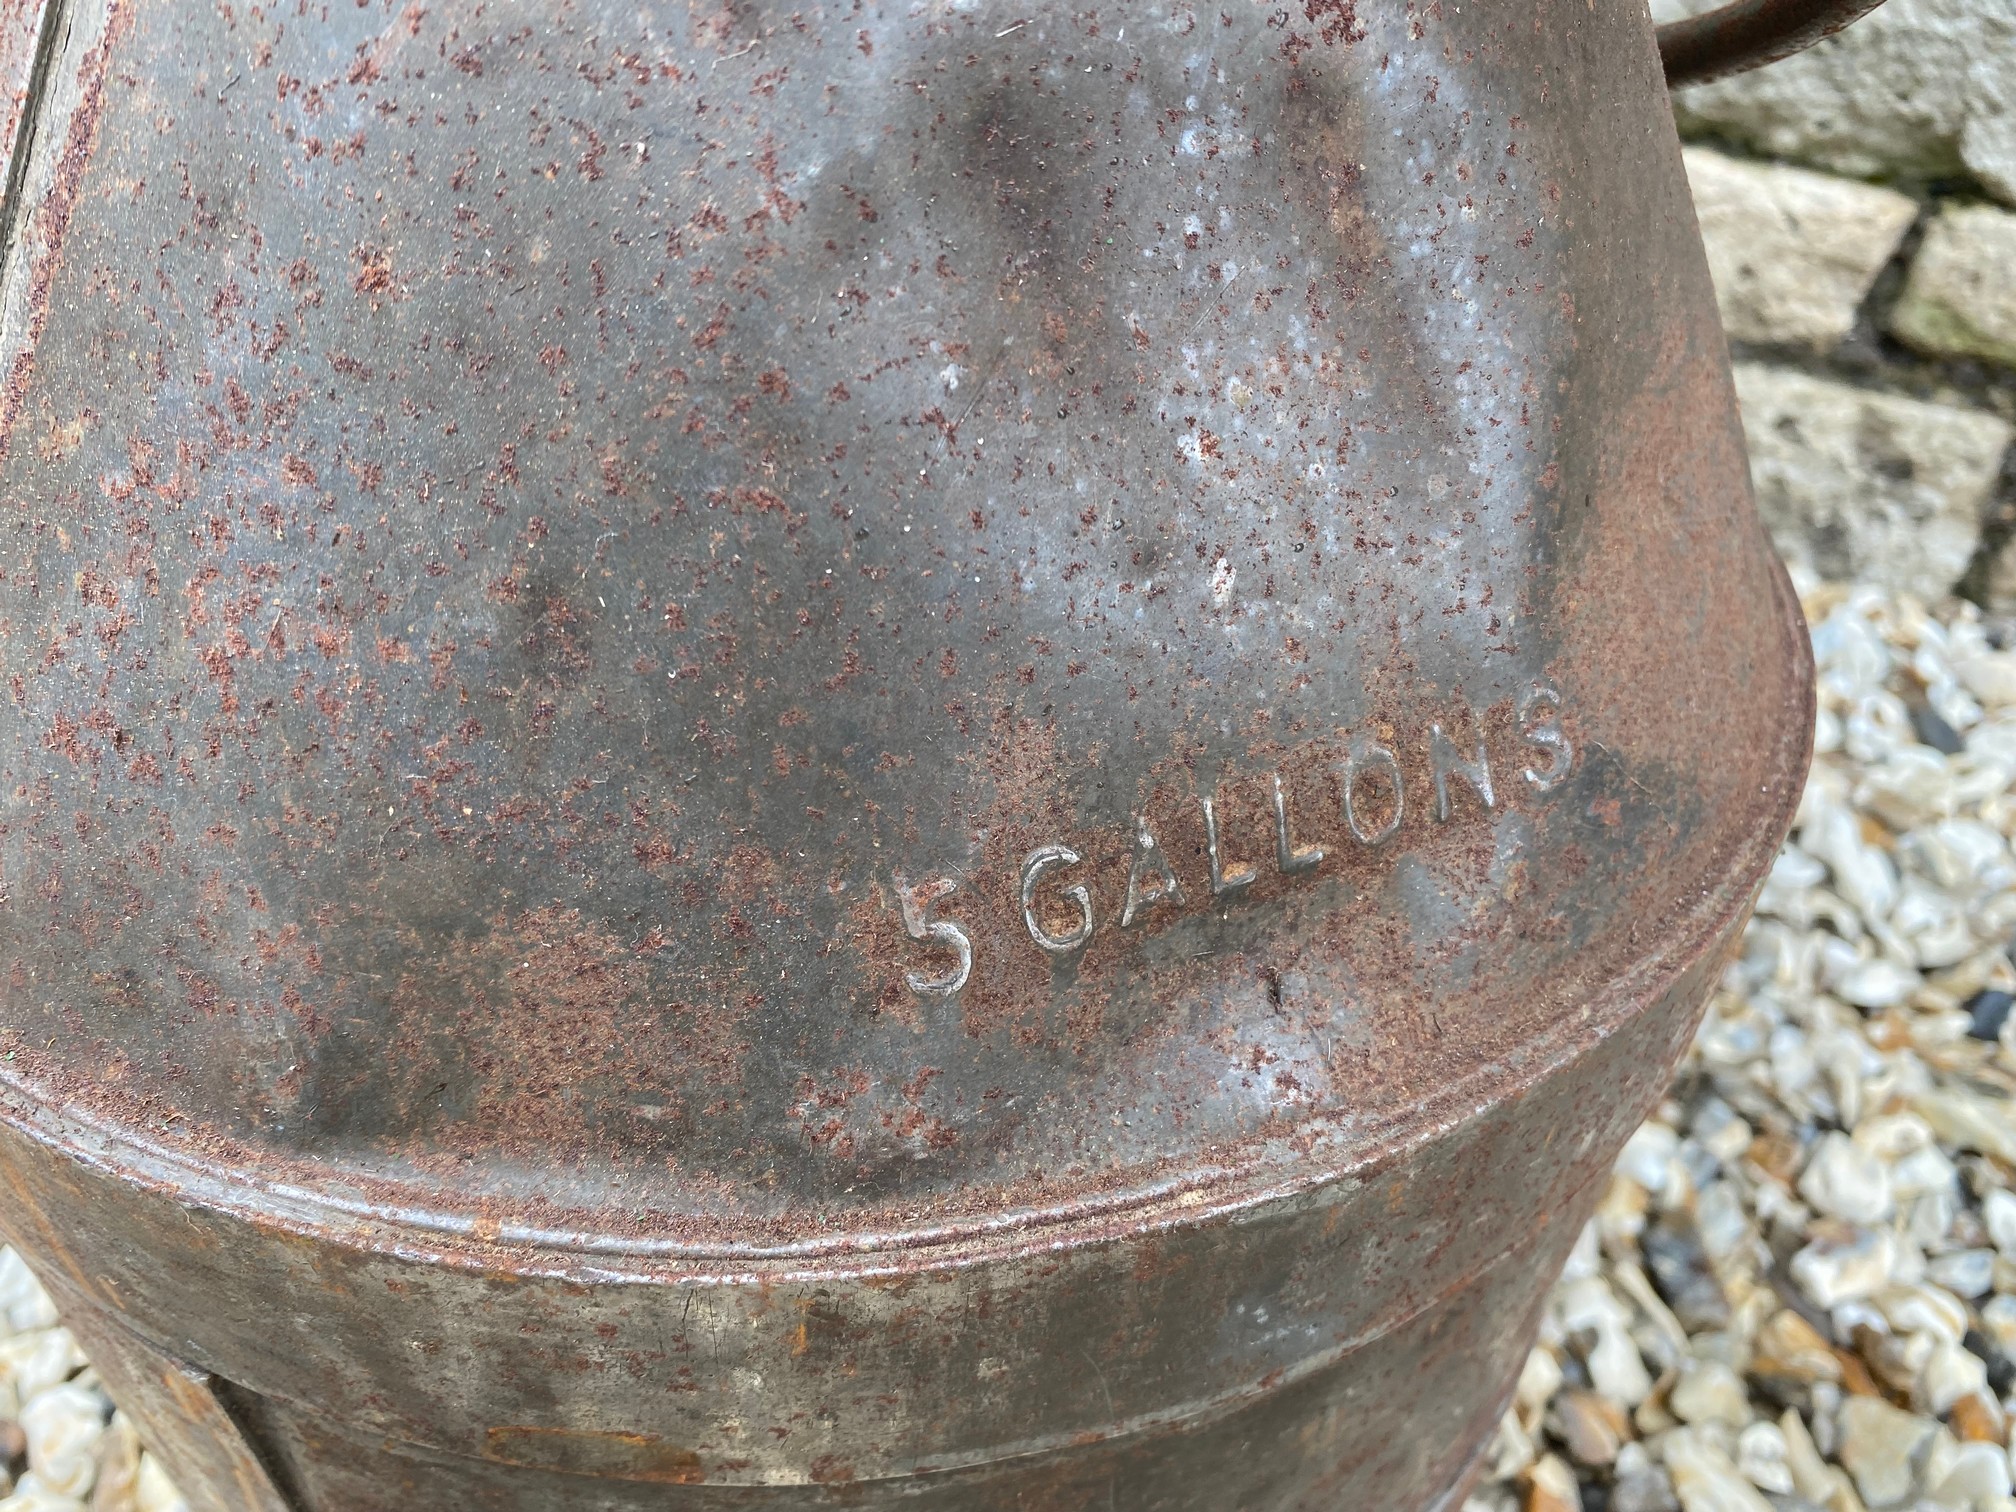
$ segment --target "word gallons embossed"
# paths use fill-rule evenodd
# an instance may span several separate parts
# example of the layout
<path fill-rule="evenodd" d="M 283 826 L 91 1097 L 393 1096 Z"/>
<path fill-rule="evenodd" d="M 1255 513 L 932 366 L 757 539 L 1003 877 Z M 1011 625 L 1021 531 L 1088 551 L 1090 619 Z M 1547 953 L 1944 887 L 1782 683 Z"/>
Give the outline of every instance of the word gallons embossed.
<path fill-rule="evenodd" d="M 1045 893 L 1052 876 L 1085 865 L 1081 849 L 1059 841 L 1037 846 L 1021 862 L 1017 895 L 1021 924 L 1034 945 L 1056 960 L 1072 956 L 1091 944 L 1099 924 L 1091 881 L 1081 878 Z M 1370 736 L 1349 738 L 1344 759 L 1331 764 L 1344 831 L 1362 848 L 1384 848 L 1401 832 L 1407 813 L 1406 776 L 1398 753 Z M 898 876 L 896 889 L 907 937 L 937 952 L 952 951 L 951 967 L 934 972 L 907 969 L 905 982 L 918 997 L 943 1000 L 956 996 L 973 975 L 976 947 L 964 923 L 931 916 L 932 907 L 960 885 L 950 877 L 913 885 Z M 1117 921 L 1124 930 L 1146 929 L 1157 917 L 1178 918 L 1191 904 L 1175 865 L 1144 812 L 1131 825 L 1125 893 Z M 1481 733 L 1467 757 L 1440 722 L 1430 722 L 1426 743 L 1426 780 L 1437 825 L 1454 823 L 1459 809 L 1456 788 L 1466 785 L 1486 814 L 1498 811 L 1501 800 Z M 1514 731 L 1519 742 L 1546 756 L 1544 767 L 1524 767 L 1524 780 L 1538 794 L 1552 793 L 1572 774 L 1577 754 L 1561 722 L 1564 699 L 1552 683 L 1535 683 L 1521 693 L 1515 707 Z M 1247 896 L 1261 874 L 1255 865 L 1228 859 L 1220 790 L 1198 795 L 1210 905 L 1225 908 Z M 1267 774 L 1275 872 L 1283 878 L 1309 876 L 1338 854 L 1319 839 L 1297 839 L 1289 810 L 1289 780 L 1278 770 Z M 1046 921 L 1046 912 L 1067 906 L 1077 917 L 1062 933 Z"/>
<path fill-rule="evenodd" d="M 1091 939 L 1095 922 L 1088 888 L 1082 882 L 1062 891 L 1061 898 L 1076 903 L 1080 916 L 1078 922 L 1068 934 L 1057 935 L 1047 931 L 1038 918 L 1036 893 L 1043 876 L 1053 868 L 1075 866 L 1081 861 L 1080 854 L 1065 844 L 1050 844 L 1038 848 L 1027 857 L 1022 868 L 1021 895 L 1024 921 L 1032 939 L 1040 948 L 1054 955 L 1065 955 L 1079 949 Z"/>
<path fill-rule="evenodd" d="M 1122 927 L 1132 927 L 1149 908 L 1166 901 L 1181 906 L 1185 900 L 1180 884 L 1168 859 L 1143 819 L 1137 820 L 1137 836 L 1127 884 L 1126 898 L 1121 920 Z M 1152 887 L 1144 887 L 1144 883 L 1152 880 Z"/>
<path fill-rule="evenodd" d="M 1361 748 L 1355 748 L 1341 767 L 1343 812 L 1350 831 L 1357 840 L 1368 846 L 1381 846 L 1399 832 L 1405 813 L 1404 781 L 1397 756 L 1384 746 L 1369 742 Z M 1391 787 L 1392 807 L 1387 820 L 1369 828 L 1361 818 L 1357 794 L 1358 779 L 1368 772 L 1382 773 Z"/>

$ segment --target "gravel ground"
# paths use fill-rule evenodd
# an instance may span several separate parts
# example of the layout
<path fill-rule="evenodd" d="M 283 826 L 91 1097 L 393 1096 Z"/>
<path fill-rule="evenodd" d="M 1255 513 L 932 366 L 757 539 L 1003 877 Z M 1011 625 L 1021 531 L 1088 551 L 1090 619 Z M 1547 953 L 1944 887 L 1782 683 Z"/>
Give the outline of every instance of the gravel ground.
<path fill-rule="evenodd" d="M 1632 1139 L 1565 1272 L 1493 1450 L 1492 1478 L 1465 1512 L 1935 1512 L 2016 1512 L 2007 1444 L 2016 1355 L 2016 1024 L 2010 1015 L 2016 921 L 2016 657 L 2006 632 L 1963 604 L 1934 611 L 1872 591 L 1824 587 L 1803 594 L 1820 669 L 1818 753 L 1793 834 L 1669 1097 Z"/>
<path fill-rule="evenodd" d="M 43 1289 L 11 1248 L 0 1247 L 0 1454 L 11 1463 L 0 1467 L 0 1483 L 12 1487 L 0 1504 L 4 1512 L 191 1512 L 159 1465 L 142 1450 L 130 1419 L 115 1411 Z"/>
<path fill-rule="evenodd" d="M 1492 1450 L 1491 1479 L 1464 1512 L 2016 1512 L 2007 1442 L 2016 1393 L 2016 972 L 2016 648 L 1968 605 L 1927 609 L 1868 590 L 1812 586 L 1803 594 L 1821 670 L 1818 754 L 1794 833 L 1669 1097 L 1632 1139 L 1555 1292 L 1547 1321 Z M 28 1270 L 9 1250 L 0 1255 L 0 1439 L 18 1480 L 0 1512 L 187 1512 L 184 1503 L 110 1403 Z"/>

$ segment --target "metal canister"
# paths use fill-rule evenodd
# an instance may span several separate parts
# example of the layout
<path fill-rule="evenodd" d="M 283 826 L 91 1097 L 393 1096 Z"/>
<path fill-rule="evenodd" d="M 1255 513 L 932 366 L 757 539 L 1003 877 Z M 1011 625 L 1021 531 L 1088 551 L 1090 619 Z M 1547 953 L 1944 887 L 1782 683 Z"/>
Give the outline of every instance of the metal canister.
<path fill-rule="evenodd" d="M 1614 1152 L 1663 1086 L 1790 819 L 1810 748 L 1810 671 L 1797 607 L 1752 512 L 1725 353 L 1646 16 L 1586 2 L 1191 4 L 368 3 L 296 7 L 69 0 L 44 16 L 12 176 L 0 341 L 0 1120 L 5 1226 L 191 1493 L 232 1512 L 824 1507 L 1135 1512 L 1446 1507 L 1459 1498 Z M 1752 56 L 1815 22 L 1781 2 L 1740 17 Z"/>

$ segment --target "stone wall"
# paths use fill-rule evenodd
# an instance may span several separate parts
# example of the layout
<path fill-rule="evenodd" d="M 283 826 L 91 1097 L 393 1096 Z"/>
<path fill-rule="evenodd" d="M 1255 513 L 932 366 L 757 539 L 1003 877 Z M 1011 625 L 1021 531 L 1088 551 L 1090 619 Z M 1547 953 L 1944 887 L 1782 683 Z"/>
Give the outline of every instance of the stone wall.
<path fill-rule="evenodd" d="M 1803 574 L 1877 584 L 1931 601 L 1955 591 L 2001 616 L 2016 615 L 2016 122 L 2016 4 L 2009 0 L 1891 0 L 1863 22 L 1809 52 L 1764 70 L 1682 92 L 1675 99 L 1695 201 L 1732 348 L 1760 507 L 1782 552 Z M 1654 0 L 1658 18 L 1708 8 L 1709 0 Z"/>

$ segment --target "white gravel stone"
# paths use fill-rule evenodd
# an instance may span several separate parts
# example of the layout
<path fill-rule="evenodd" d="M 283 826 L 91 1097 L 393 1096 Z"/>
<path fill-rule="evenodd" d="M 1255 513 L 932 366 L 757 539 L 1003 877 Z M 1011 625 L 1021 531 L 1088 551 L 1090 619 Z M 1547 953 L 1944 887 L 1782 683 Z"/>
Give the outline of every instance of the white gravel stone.
<path fill-rule="evenodd" d="M 54 1491 L 47 1487 L 35 1472 L 31 1471 L 23 1476 L 10 1495 L 0 1502 L 0 1512 L 87 1512 L 85 1504 L 77 1499 Z"/>
<path fill-rule="evenodd" d="M 1822 1234 L 1792 1257 L 1789 1268 L 1793 1280 L 1815 1305 L 1830 1310 L 1842 1304 L 1873 1296 L 1896 1278 L 1899 1269 L 1898 1241 L 1887 1231 L 1860 1230 L 1843 1237 Z"/>
<path fill-rule="evenodd" d="M 149 1455 L 142 1458 L 137 1486 L 134 1512 L 190 1512 L 188 1504 L 158 1462 Z"/>
<path fill-rule="evenodd" d="M 73 1382 L 44 1390 L 24 1405 L 19 1422 L 26 1437 L 29 1457 L 42 1484 L 55 1493 L 83 1498 L 90 1490 L 96 1475 L 96 1449 L 111 1411 L 103 1395 L 89 1387 Z"/>
<path fill-rule="evenodd" d="M 1924 864 L 1933 880 L 1945 889 L 1959 892 L 1999 888 L 2012 880 L 2009 846 L 2000 834 L 1975 820 L 1951 818 L 1928 824 L 1906 836 L 1905 850 Z M 2016 697 L 2016 686 L 2008 691 Z"/>
<path fill-rule="evenodd" d="M 1853 1395 L 1842 1403 L 1838 1413 L 1841 1463 L 1849 1470 L 1863 1499 L 1873 1509 L 1897 1507 L 1911 1497 L 1917 1488 L 1918 1459 L 1926 1449 L 1937 1425 L 1931 1421 L 1902 1411 L 1879 1398 Z"/>
<path fill-rule="evenodd" d="M 59 1319 L 52 1301 L 17 1253 L 9 1247 L 0 1250 L 0 1313 L 4 1313 L 7 1330 L 18 1333 L 53 1328 Z"/>
<path fill-rule="evenodd" d="M 1870 813 L 1894 829 L 1909 829 L 1950 815 L 1957 804 L 1957 781 L 1949 764 L 1939 752 L 1900 742 L 1881 754 L 1880 763 L 1856 788 L 1854 802 L 1857 808 Z"/>
<path fill-rule="evenodd" d="M 1736 340 L 1798 346 L 1820 353 L 1831 351 L 1852 329 L 1859 305 L 1917 215 L 1917 202 L 1893 191 L 1802 169 L 1743 161 L 1703 148 L 1688 148 L 1683 155 L 1725 329 Z"/>
<path fill-rule="evenodd" d="M 1666 1434 L 1661 1451 L 1683 1512 L 1773 1512 L 1771 1505 L 1740 1471 L 1726 1452 L 1704 1430 L 1683 1427 Z"/>
<path fill-rule="evenodd" d="M 2016 10 L 2004 0 L 1890 0 L 1859 23 L 1804 53 L 1766 68 L 1678 93 L 1675 110 L 1684 125 L 1735 139 L 1766 153 L 1855 176 L 1942 177 L 1970 173 L 2001 200 L 2016 204 Z M 1654 0 L 1653 13 L 1662 19 L 1711 8 L 1718 0 Z"/>
<path fill-rule="evenodd" d="M 1725 1165 L 1737 1161 L 1749 1150 L 1755 1139 L 1755 1132 L 1750 1124 L 1718 1097 L 1709 1096 L 1694 1110 L 1690 1126 L 1690 1135 L 1717 1160 Z"/>
<path fill-rule="evenodd" d="M 1536 1512 L 1580 1512 L 1580 1496 L 1574 1471 L 1559 1456 L 1549 1455 L 1540 1459 L 1528 1474 L 1529 1494 L 1526 1506 Z"/>
<path fill-rule="evenodd" d="M 1600 1277 L 1587 1277 L 1566 1283 L 1557 1293 L 1556 1303 L 1564 1332 L 1592 1331 L 1596 1339 L 1584 1361 L 1593 1385 L 1606 1397 L 1627 1407 L 1636 1406 L 1650 1396 L 1654 1382 L 1627 1328 L 1632 1316 Z"/>
<path fill-rule="evenodd" d="M 1956 1298 L 1933 1285 L 1913 1284 L 1886 1288 L 1872 1300 L 1889 1327 L 1902 1334 L 1927 1334 L 1937 1339 L 1957 1343 L 1963 1338 L 1969 1325 L 1969 1310 Z"/>
<path fill-rule="evenodd" d="M 1614 1465 L 1624 1444 L 1630 1424 L 1620 1407 L 1591 1392 L 1577 1390 L 1563 1393 L 1555 1402 L 1557 1436 L 1566 1446 L 1572 1459 L 1591 1468 Z"/>
<path fill-rule="evenodd" d="M 85 1363 L 67 1329 L 44 1328 L 15 1335 L 0 1342 L 0 1400 L 0 1416 L 16 1417 L 15 1403 L 26 1403 L 40 1393 L 63 1383 Z"/>
<path fill-rule="evenodd" d="M 1916 970 L 1885 956 L 1861 961 L 1833 976 L 1829 984 L 1842 1000 L 1861 1008 L 1878 1010 L 1898 1006 L 1920 987 L 1922 980 Z"/>
<path fill-rule="evenodd" d="M 2016 1359 L 2016 1296 L 1998 1295 L 1982 1306 L 1980 1316 L 1983 1330 L 1998 1349 Z"/>
<path fill-rule="evenodd" d="M 1992 1289 L 1994 1274 L 1995 1250 L 1967 1249 L 1932 1258 L 1927 1265 L 1928 1278 L 1959 1297 L 1971 1299 L 1982 1297 Z"/>
<path fill-rule="evenodd" d="M 1737 1439 L 1736 1467 L 1757 1489 L 1778 1494 L 1792 1494 L 1796 1488 L 1788 1460 L 1788 1447 L 1784 1432 L 1777 1423 L 1762 1420 L 1747 1424 Z"/>
<path fill-rule="evenodd" d="M 1727 1364 L 1714 1360 L 1689 1360 L 1682 1363 L 1678 1379 L 1668 1393 L 1667 1408 L 1683 1422 L 1690 1424 L 1720 1422 L 1739 1430 L 1752 1418 L 1747 1391 L 1740 1376 Z"/>
<path fill-rule="evenodd" d="M 1954 1457 L 1954 1464 L 1933 1488 L 1934 1499 L 1949 1506 L 1970 1505 L 1977 1508 L 1992 1498 L 2008 1497 L 2011 1492 L 2011 1468 L 2008 1453 L 1998 1445 L 1976 1442 L 1961 1445 Z"/>
<path fill-rule="evenodd" d="M 1997 1250 L 2007 1257 L 2016 1258 L 2016 1195 L 1999 1188 L 1990 1191 L 1983 1201 L 1981 1211 L 1989 1235 Z"/>
<path fill-rule="evenodd" d="M 1675 1130 L 1656 1122 L 1649 1122 L 1634 1131 L 1618 1159 L 1616 1168 L 1648 1192 L 1656 1195 L 1664 1189 L 1670 1164 L 1679 1146 L 1679 1136 Z"/>
<path fill-rule="evenodd" d="M 1800 822 L 1800 842 L 1808 854 L 1826 864 L 1839 897 L 1855 910 L 1859 919 L 1886 918 L 1897 901 L 1900 886 L 1895 859 L 1864 839 L 1860 820 L 1847 805 L 1816 797 Z M 1861 960 L 1844 940 L 1828 942 L 1843 947 L 1844 968 Z"/>
<path fill-rule="evenodd" d="M 1988 1394 L 1989 1388 L 1985 1363 L 1955 1341 L 1942 1341 L 1934 1348 L 1923 1369 L 1919 1385 L 1925 1405 L 1935 1414 L 1944 1415 L 1964 1398 Z"/>
<path fill-rule="evenodd" d="M 1855 1142 L 1882 1160 L 1894 1165 L 1928 1153 L 1945 1160 L 1937 1148 L 1935 1135 L 1923 1119 L 1907 1112 L 1870 1115 L 1856 1123 L 1852 1136 Z"/>
<path fill-rule="evenodd" d="M 1889 1170 L 1879 1158 L 1843 1134 L 1836 1132 L 1825 1135 L 1814 1148 L 1798 1186 L 1799 1194 L 1817 1210 L 1858 1224 L 1875 1224 L 1889 1217 L 1895 1209 Z"/>
<path fill-rule="evenodd" d="M 1854 578 L 1927 598 L 1938 598 L 1957 580 L 1973 556 L 1981 517 L 2013 434 L 2009 423 L 1987 412 L 1866 390 L 1774 367 L 1739 363 L 1736 374 L 1759 509 L 1780 552 L 1793 564 L 1826 578 Z"/>
<path fill-rule="evenodd" d="M 1786 1448 L 1786 1463 L 1792 1477 L 1794 1493 L 1816 1505 L 1831 1506 L 1854 1494 L 1844 1471 L 1825 1463 L 1798 1409 L 1788 1408 L 1779 1416 L 1778 1423 Z"/>
<path fill-rule="evenodd" d="M 1515 1390 L 1514 1405 L 1522 1424 L 1529 1432 L 1539 1421 L 1547 1405 L 1563 1385 L 1563 1373 L 1552 1351 L 1543 1346 L 1530 1351 Z"/>
<path fill-rule="evenodd" d="M 1500 1480 L 1523 1476 L 1537 1460 L 1537 1450 L 1531 1435 L 1520 1422 L 1516 1413 L 1509 1409 L 1501 1418 L 1486 1455 L 1490 1477 Z"/>
<path fill-rule="evenodd" d="M 1980 358 L 2007 366 L 2016 366 L 2016 263 L 2016 213 L 1987 206 L 1947 206 L 1932 221 L 1912 262 L 1905 287 L 1891 315 L 1891 328 L 1903 341 L 1930 355 Z"/>
<path fill-rule="evenodd" d="M 1913 1105 L 1944 1141 L 1959 1149 L 1978 1151 L 2009 1164 L 2016 1164 L 2016 1126 L 2005 1109 L 1990 1104 L 1965 1088 L 1950 1086 L 1926 1090 L 1913 1098 Z"/>

